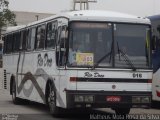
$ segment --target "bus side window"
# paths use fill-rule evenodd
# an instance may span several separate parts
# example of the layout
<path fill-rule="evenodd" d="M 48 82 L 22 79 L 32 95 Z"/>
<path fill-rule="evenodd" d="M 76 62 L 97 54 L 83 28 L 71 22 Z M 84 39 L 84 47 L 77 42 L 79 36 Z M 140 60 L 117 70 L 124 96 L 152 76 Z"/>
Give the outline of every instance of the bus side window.
<path fill-rule="evenodd" d="M 46 32 L 46 25 L 44 24 L 39 26 L 38 26 L 37 30 L 36 39 L 36 49 L 44 49 L 45 44 Z"/>
<path fill-rule="evenodd" d="M 12 43 L 13 39 L 13 35 L 11 34 L 7 36 L 7 53 L 11 53 L 12 51 L 12 45 L 13 41 Z"/>
<path fill-rule="evenodd" d="M 62 26 L 61 31 L 60 29 L 59 33 L 60 31 L 58 45 L 59 48 L 58 51 L 59 49 L 58 53 L 59 51 L 57 58 L 58 56 L 58 66 L 64 66 L 66 61 L 66 55 L 65 57 L 66 53 L 66 43 L 67 31 L 67 27 L 66 26 Z"/>
<path fill-rule="evenodd" d="M 21 50 L 24 51 L 26 50 L 27 46 L 27 30 L 25 30 L 21 32 Z"/>
<path fill-rule="evenodd" d="M 61 26 L 59 26 L 56 34 L 56 62 L 57 66 L 60 66 L 59 57 L 60 59 L 60 53 L 59 55 L 60 51 L 60 40 L 61 30 Z"/>
<path fill-rule="evenodd" d="M 4 42 L 3 47 L 3 54 L 6 54 L 6 36 L 4 36 L 3 39 Z"/>
<path fill-rule="evenodd" d="M 57 21 L 53 21 L 55 22 L 51 22 L 47 24 L 47 33 L 46 44 L 46 48 L 55 48 L 56 40 L 56 33 L 57 25 Z"/>
<path fill-rule="evenodd" d="M 36 27 L 32 28 L 30 28 L 28 32 L 29 32 L 28 35 L 27 48 L 29 51 L 32 50 L 34 50 L 35 42 L 36 31 Z"/>
<path fill-rule="evenodd" d="M 65 48 L 66 39 L 68 34 L 67 30 L 67 26 L 63 26 L 62 29 L 61 33 L 60 44 L 61 48 Z"/>
<path fill-rule="evenodd" d="M 13 42 L 14 42 L 13 46 L 13 50 L 14 52 L 18 52 L 20 49 L 19 50 L 20 46 L 20 33 L 18 32 L 16 33 L 14 33 L 13 36 Z"/>
<path fill-rule="evenodd" d="M 8 52 L 8 34 L 6 37 L 6 50 L 5 50 L 7 54 Z"/>
<path fill-rule="evenodd" d="M 5 52 L 7 55 L 8 51 L 8 34 L 5 39 Z"/>
<path fill-rule="evenodd" d="M 12 45 L 12 51 L 15 52 L 16 52 L 16 48 L 15 50 L 16 44 L 16 33 L 13 33 L 12 42 L 13 42 Z"/>

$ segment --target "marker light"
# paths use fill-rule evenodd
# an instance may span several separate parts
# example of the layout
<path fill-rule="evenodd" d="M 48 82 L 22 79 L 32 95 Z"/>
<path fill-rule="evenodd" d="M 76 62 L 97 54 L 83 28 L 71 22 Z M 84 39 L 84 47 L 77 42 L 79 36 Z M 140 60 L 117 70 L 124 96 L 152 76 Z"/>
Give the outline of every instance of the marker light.
<path fill-rule="evenodd" d="M 70 82 L 76 82 L 77 81 L 77 77 L 70 77 Z"/>
<path fill-rule="evenodd" d="M 152 83 L 152 79 L 150 79 L 149 78 L 148 83 Z"/>

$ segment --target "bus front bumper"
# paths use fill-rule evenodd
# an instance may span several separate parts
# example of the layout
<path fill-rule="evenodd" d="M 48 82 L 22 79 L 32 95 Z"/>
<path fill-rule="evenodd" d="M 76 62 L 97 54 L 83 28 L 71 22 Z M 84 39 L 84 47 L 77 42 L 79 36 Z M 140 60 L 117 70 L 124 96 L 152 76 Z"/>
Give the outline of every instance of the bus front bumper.
<path fill-rule="evenodd" d="M 152 93 L 150 92 L 142 92 L 124 91 L 66 91 L 67 103 L 67 108 L 114 108 L 118 107 L 127 108 L 149 108 L 151 105 L 151 99 Z"/>

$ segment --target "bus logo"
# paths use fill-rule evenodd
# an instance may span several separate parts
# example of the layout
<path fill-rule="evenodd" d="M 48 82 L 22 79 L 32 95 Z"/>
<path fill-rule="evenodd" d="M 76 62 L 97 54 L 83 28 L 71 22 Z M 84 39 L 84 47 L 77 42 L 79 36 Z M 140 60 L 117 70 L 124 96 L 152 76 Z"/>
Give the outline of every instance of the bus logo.
<path fill-rule="evenodd" d="M 84 73 L 84 77 L 91 78 L 91 77 L 98 78 L 104 78 L 104 75 L 101 74 L 97 72 L 94 73 L 86 72 Z"/>

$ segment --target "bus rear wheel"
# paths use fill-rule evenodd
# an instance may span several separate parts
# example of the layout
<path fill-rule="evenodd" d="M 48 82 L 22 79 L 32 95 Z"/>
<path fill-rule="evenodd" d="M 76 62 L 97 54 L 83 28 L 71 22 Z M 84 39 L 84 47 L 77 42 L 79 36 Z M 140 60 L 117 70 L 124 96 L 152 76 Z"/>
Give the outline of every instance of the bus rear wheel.
<path fill-rule="evenodd" d="M 51 84 L 50 82 L 49 86 L 48 90 L 49 88 L 48 93 L 49 91 L 48 95 L 47 100 L 50 112 L 53 116 L 59 116 L 60 112 L 60 108 L 58 106 L 57 108 L 56 101 L 56 92 L 54 88 L 52 82 Z"/>
<path fill-rule="evenodd" d="M 125 115 L 129 114 L 130 110 L 130 108 L 116 108 L 114 109 L 116 114 L 119 115 Z"/>

